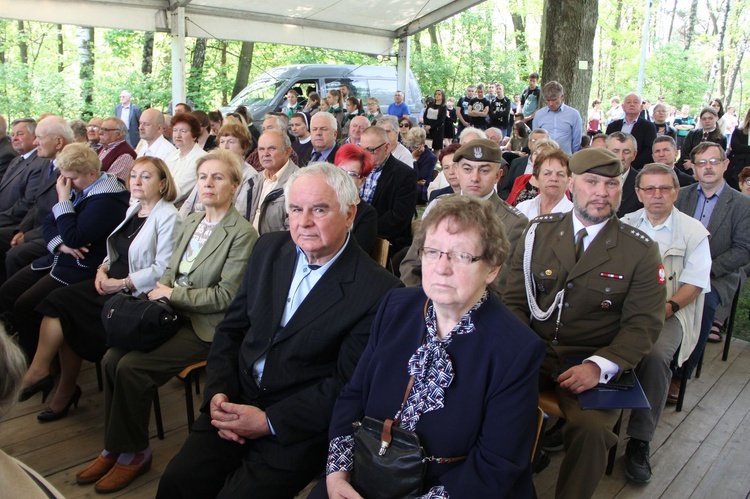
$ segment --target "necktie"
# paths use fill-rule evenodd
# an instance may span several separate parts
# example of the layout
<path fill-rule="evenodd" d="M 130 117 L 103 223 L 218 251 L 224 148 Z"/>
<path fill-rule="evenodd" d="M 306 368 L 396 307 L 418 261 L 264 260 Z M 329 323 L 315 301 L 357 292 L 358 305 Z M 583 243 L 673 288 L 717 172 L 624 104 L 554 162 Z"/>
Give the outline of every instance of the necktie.
<path fill-rule="evenodd" d="M 311 156 L 310 162 L 314 162 L 319 161 L 321 157 L 321 153 L 317 151 L 313 151 L 312 155 Z"/>
<path fill-rule="evenodd" d="M 575 246 L 576 262 L 580 260 L 584 252 L 584 245 L 583 241 L 587 234 L 586 228 L 581 228 L 576 235 L 576 242 Z"/>
<path fill-rule="evenodd" d="M 254 183 L 253 179 L 249 179 L 248 182 L 247 198 L 245 218 L 252 223 L 251 212 L 250 212 L 252 204 L 252 199 L 253 193 Z"/>

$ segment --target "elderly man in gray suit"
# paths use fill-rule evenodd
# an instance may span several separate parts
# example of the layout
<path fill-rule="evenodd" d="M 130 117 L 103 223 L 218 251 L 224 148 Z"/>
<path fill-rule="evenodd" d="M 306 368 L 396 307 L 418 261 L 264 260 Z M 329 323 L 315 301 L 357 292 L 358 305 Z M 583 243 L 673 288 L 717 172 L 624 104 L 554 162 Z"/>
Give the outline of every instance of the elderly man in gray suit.
<path fill-rule="evenodd" d="M 16 119 L 11 125 L 11 141 L 13 149 L 20 155 L 11 161 L 5 174 L 0 182 L 0 227 L 14 227 L 18 225 L 27 213 L 34 205 L 38 188 L 42 173 L 41 168 L 48 163 L 47 159 L 39 157 L 34 143 L 35 137 L 36 121 L 30 118 Z"/>
<path fill-rule="evenodd" d="M 711 275 L 711 290 L 705 297 L 699 340 L 692 353 L 687 367 L 691 372 L 702 354 L 714 319 L 717 307 L 721 304 L 731 303 L 734 294 L 740 282 L 740 269 L 750 261 L 750 199 L 732 188 L 725 182 L 723 175 L 729 164 L 723 149 L 714 142 L 702 142 L 691 151 L 691 159 L 694 164 L 694 174 L 698 181 L 697 186 L 690 186 L 682 189 L 675 204 L 676 208 L 700 221 L 710 233 L 710 246 L 712 262 Z M 680 389 L 680 377 L 676 373 L 671 383 L 668 401 L 675 403 Z"/>

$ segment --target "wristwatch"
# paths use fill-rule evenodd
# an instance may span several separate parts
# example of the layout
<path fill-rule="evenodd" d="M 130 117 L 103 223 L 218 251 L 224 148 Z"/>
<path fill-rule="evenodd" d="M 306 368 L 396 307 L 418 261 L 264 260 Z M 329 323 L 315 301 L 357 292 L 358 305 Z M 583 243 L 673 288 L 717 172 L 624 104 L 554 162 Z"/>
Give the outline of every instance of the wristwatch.
<path fill-rule="evenodd" d="M 130 291 L 130 290 L 127 284 L 127 279 L 122 279 L 122 282 L 123 286 L 122 291 L 126 292 Z"/>
<path fill-rule="evenodd" d="M 667 303 L 669 303 L 671 305 L 673 313 L 675 313 L 680 310 L 680 305 L 676 302 L 672 300 L 668 300 Z"/>

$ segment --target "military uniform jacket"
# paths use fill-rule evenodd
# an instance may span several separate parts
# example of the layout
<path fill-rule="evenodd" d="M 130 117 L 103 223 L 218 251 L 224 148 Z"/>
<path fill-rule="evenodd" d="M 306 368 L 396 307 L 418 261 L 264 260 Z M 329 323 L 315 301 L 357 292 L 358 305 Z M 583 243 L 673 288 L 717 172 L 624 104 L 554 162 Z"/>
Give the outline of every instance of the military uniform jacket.
<path fill-rule="evenodd" d="M 547 321 L 530 320 L 530 308 L 527 301 L 522 264 L 525 252 L 524 243 L 528 227 L 514 256 L 506 290 L 503 296 L 505 302 L 518 316 L 532 327 L 547 344 L 549 354 L 552 350 L 564 366 L 569 356 L 585 357 L 598 355 L 617 364 L 621 371 L 634 367 L 651 348 L 663 327 L 666 296 L 665 277 L 657 244 L 642 232 L 620 221 L 615 217 L 609 220 L 589 246 L 579 261 L 575 262 L 575 255 L 572 213 L 543 215 L 531 221 L 538 222 L 531 260 L 531 270 L 536 300 L 542 310 L 546 310 L 551 306 L 558 291 L 565 289 L 556 344 L 553 344 L 558 314 L 556 309 Z"/>

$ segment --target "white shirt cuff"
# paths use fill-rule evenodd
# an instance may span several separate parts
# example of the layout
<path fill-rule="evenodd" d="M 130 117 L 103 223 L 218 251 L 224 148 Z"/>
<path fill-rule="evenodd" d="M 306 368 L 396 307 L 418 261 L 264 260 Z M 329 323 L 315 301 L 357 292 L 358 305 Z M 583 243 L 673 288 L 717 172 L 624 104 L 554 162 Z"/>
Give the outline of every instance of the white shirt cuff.
<path fill-rule="evenodd" d="M 583 363 L 594 362 L 600 369 L 599 383 L 605 384 L 616 376 L 619 372 L 619 366 L 615 363 L 608 360 L 600 356 L 595 355 L 583 360 Z"/>

